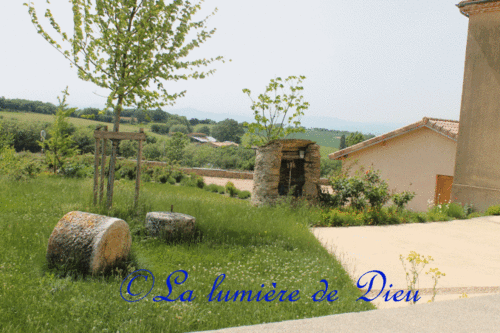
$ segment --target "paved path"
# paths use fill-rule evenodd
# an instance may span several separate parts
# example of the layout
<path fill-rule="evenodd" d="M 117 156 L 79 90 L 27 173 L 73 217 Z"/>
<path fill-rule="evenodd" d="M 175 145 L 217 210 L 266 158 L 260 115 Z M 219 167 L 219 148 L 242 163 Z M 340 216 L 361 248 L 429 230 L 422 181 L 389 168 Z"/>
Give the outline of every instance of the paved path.
<path fill-rule="evenodd" d="M 307 319 L 225 329 L 213 332 L 330 332 L 334 331 L 353 332 L 500 332 L 500 216 L 493 216 L 458 221 L 379 226 L 332 228 L 313 228 L 312 231 L 322 244 L 341 261 L 355 283 L 363 273 L 373 270 L 383 271 L 387 278 L 387 284 L 393 284 L 392 290 L 406 289 L 405 275 L 399 255 L 407 256 L 410 251 L 435 258 L 421 273 L 420 288 L 421 299 L 413 306 L 403 302 L 386 302 L 380 297 L 373 302 L 379 309 L 358 313 L 350 313 Z M 438 281 L 435 303 L 426 303 L 433 295 L 433 281 L 423 273 L 434 266 L 447 275 Z M 380 278 L 375 278 L 373 288 L 381 289 L 382 283 Z M 459 299 L 463 292 L 467 293 L 468 298 Z"/>
<path fill-rule="evenodd" d="M 322 244 L 342 262 L 344 267 L 356 282 L 363 273 L 373 270 L 383 271 L 387 278 L 387 285 L 392 283 L 394 289 L 406 289 L 407 285 L 405 273 L 399 257 L 401 253 L 405 258 L 412 250 L 424 256 L 430 256 L 434 259 L 420 275 L 419 284 L 424 296 L 420 302 L 425 302 L 431 298 L 434 282 L 429 275 L 423 274 L 430 268 L 437 268 L 446 275 L 438 280 L 436 301 L 456 299 L 464 292 L 471 297 L 488 293 L 500 293 L 500 216 L 494 216 L 456 221 L 377 226 L 332 228 L 313 228 L 312 231 Z M 407 306 L 403 303 L 373 301 L 378 308 Z M 377 277 L 375 289 L 382 289 L 382 279 Z M 369 280 L 361 280 L 363 284 Z"/>

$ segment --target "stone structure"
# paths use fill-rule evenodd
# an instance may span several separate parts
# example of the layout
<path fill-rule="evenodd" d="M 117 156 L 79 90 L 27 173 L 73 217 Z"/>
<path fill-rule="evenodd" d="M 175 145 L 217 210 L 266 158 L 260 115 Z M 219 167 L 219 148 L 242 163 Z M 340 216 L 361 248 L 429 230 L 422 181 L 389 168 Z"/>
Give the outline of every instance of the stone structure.
<path fill-rule="evenodd" d="M 316 198 L 320 190 L 320 157 L 319 146 L 314 142 L 309 140 L 291 139 L 285 140 L 275 140 L 257 149 L 254 176 L 254 181 L 252 199 L 253 205 L 259 205 L 272 203 L 281 195 L 287 194 L 292 187 L 295 187 L 294 196 L 304 196 L 308 198 Z"/>
<path fill-rule="evenodd" d="M 47 258 L 50 267 L 58 265 L 63 265 L 76 268 L 93 273 L 97 273 L 119 260 L 127 258 L 130 252 L 131 246 L 131 237 L 128 224 L 121 219 L 89 213 L 77 211 L 73 211 L 66 214 L 58 223 L 55 227 L 48 241 Z"/>
<path fill-rule="evenodd" d="M 145 226 L 149 235 L 163 238 L 167 240 L 172 238 L 174 236 L 187 236 L 194 233 L 195 221 L 194 217 L 186 214 L 169 212 L 149 212 L 146 216 Z"/>
<path fill-rule="evenodd" d="M 451 195 L 452 201 L 466 204 L 472 204 L 480 210 L 485 210 L 488 206 L 500 203 L 500 153 L 498 146 L 500 139 L 500 1 L 486 1 L 463 1 L 458 4 L 461 13 L 469 18 L 469 22 L 461 109 L 460 116 L 460 134 L 458 138 L 454 178 Z"/>

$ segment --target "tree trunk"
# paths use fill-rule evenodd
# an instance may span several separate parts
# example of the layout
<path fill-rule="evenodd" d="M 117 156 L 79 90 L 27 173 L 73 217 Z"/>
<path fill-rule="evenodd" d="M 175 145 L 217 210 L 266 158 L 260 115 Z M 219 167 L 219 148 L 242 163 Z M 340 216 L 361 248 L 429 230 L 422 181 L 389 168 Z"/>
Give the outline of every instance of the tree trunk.
<path fill-rule="evenodd" d="M 107 205 L 108 211 L 112 207 L 113 197 L 113 190 L 115 170 L 116 159 L 117 155 L 117 151 L 119 140 L 112 140 L 112 150 L 110 159 L 109 164 L 109 172 L 107 188 Z M 123 101 L 123 95 L 119 95 L 116 107 L 115 108 L 115 115 L 113 132 L 119 132 L 119 124 Z"/>

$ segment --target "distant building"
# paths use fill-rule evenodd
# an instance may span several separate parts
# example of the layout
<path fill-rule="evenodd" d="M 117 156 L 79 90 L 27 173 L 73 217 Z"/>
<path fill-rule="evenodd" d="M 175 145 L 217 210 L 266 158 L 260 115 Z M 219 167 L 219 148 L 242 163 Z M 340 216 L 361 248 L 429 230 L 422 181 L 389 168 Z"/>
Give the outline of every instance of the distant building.
<path fill-rule="evenodd" d="M 238 147 L 240 145 L 238 144 L 230 141 L 227 141 L 223 142 L 208 142 L 204 144 L 210 145 L 217 148 L 220 147 L 234 146 Z"/>
<path fill-rule="evenodd" d="M 343 160 L 342 168 L 345 170 L 351 166 L 351 175 L 362 166 L 366 169 L 371 167 L 375 170 L 380 170 L 381 178 L 387 181 L 389 189 L 397 192 L 412 191 L 416 193 L 415 198 L 408 204 L 408 208 L 417 211 L 427 211 L 429 202 L 436 204 L 450 201 L 451 187 L 453 180 L 459 125 L 459 121 L 430 118 L 425 117 L 420 121 L 387 133 L 370 139 L 328 155 L 330 159 Z"/>
<path fill-rule="evenodd" d="M 203 133 L 191 133 L 187 135 L 190 138 L 191 142 L 200 143 L 205 143 L 216 142 L 218 141 L 214 138 Z"/>

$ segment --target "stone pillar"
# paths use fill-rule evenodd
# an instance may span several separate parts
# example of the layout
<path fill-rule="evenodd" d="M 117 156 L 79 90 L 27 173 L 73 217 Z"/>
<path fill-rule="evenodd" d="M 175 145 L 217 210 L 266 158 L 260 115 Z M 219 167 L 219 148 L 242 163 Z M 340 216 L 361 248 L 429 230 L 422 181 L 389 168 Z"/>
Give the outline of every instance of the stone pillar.
<path fill-rule="evenodd" d="M 251 202 L 255 205 L 272 204 L 278 198 L 278 190 L 282 152 L 283 145 L 278 142 L 274 142 L 258 148 L 256 152 L 256 160 L 254 170 L 254 175 L 253 179 L 254 181 Z"/>
<path fill-rule="evenodd" d="M 305 153 L 305 164 L 304 169 L 305 183 L 303 187 L 303 195 L 309 198 L 317 198 L 319 193 L 318 192 L 320 187 L 319 183 L 320 177 L 320 149 L 319 145 L 315 144 L 311 144 L 307 146 Z"/>
<path fill-rule="evenodd" d="M 468 17 L 469 21 L 460 121 L 454 176 L 451 197 L 451 201 L 465 204 L 473 204 L 478 210 L 484 210 L 491 205 L 500 203 L 500 149 L 498 145 L 500 141 L 500 1 L 463 1 L 458 4 L 461 13 Z"/>

